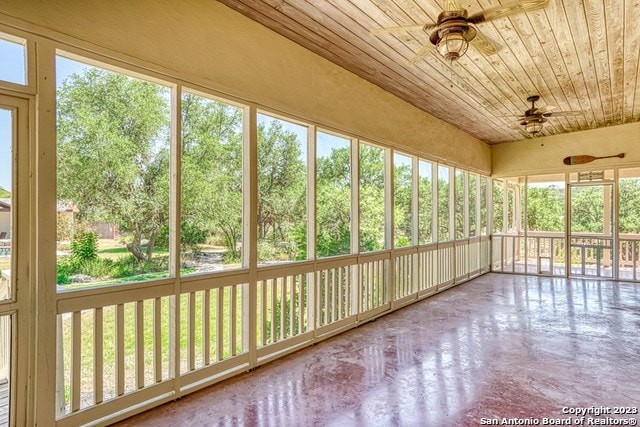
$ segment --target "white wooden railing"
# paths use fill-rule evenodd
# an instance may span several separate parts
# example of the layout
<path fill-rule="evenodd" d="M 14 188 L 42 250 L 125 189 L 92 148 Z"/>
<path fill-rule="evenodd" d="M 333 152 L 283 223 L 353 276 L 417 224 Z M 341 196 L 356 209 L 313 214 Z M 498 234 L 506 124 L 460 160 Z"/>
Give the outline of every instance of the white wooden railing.
<path fill-rule="evenodd" d="M 147 408 L 244 371 L 367 321 L 488 271 L 490 240 L 487 236 L 454 242 L 436 243 L 423 246 L 259 268 L 253 274 L 246 270 L 119 286 L 60 293 L 57 300 L 58 323 L 57 392 L 58 426 L 81 425 Z"/>
<path fill-rule="evenodd" d="M 492 235 L 492 258 L 491 265 L 492 271 L 507 273 L 544 274 L 564 277 L 566 273 L 566 258 L 567 242 L 564 233 L 551 233 L 529 232 L 526 237 L 522 234 Z M 571 236 L 569 242 L 570 273 L 575 275 L 636 281 L 640 281 L 640 234 L 619 234 L 617 247 L 613 238 L 586 234 L 578 236 Z"/>

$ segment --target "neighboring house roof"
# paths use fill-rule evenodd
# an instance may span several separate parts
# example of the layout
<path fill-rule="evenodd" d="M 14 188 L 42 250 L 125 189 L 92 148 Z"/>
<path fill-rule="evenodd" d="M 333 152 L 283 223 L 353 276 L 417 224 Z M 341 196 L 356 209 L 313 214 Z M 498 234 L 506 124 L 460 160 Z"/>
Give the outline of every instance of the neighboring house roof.
<path fill-rule="evenodd" d="M 4 198 L 0 198 L 0 212 L 7 212 L 11 210 L 11 199 Z"/>

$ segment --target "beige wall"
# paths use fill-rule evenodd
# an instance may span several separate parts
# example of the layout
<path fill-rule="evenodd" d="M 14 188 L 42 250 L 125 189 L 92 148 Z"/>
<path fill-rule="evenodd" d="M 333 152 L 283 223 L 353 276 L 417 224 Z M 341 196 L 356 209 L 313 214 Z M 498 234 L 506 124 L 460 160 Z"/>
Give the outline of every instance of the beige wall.
<path fill-rule="evenodd" d="M 121 59 L 129 57 L 132 61 L 249 101 L 362 137 L 407 148 L 412 152 L 426 155 L 488 174 L 491 170 L 491 150 L 489 146 L 456 128 L 426 113 L 235 12 L 220 3 L 210 0 L 138 0 L 134 1 L 74 0 L 3 0 L 0 12 L 4 15 L 4 21 L 57 40 L 62 40 L 111 54 Z"/>
<path fill-rule="evenodd" d="M 606 167 L 635 166 L 640 165 L 640 122 L 594 130 L 526 140 L 518 142 L 501 144 L 492 147 L 493 176 L 503 177 L 530 174 L 562 172 L 584 170 L 601 170 Z M 606 156 L 621 153 L 625 153 L 625 158 L 602 159 L 584 165 L 566 166 L 562 163 L 565 157 L 576 155 Z"/>

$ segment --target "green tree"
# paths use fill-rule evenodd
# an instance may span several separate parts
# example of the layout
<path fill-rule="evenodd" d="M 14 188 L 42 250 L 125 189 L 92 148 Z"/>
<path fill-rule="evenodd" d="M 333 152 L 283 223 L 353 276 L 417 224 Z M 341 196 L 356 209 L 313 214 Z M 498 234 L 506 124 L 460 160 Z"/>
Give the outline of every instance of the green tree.
<path fill-rule="evenodd" d="M 191 230 L 219 237 L 228 251 L 236 252 L 237 242 L 242 238 L 242 148 L 243 144 L 242 127 L 242 110 L 237 107 L 204 98 L 193 94 L 185 93 L 182 98 L 182 219 L 188 223 Z M 187 236 L 182 233 L 183 244 L 187 243 Z"/>
<path fill-rule="evenodd" d="M 78 217 L 84 221 L 110 221 L 118 224 L 123 232 L 131 233 L 132 240 L 126 247 L 140 261 L 151 258 L 157 235 L 162 225 L 168 222 L 169 160 L 168 127 L 169 110 L 166 99 L 168 91 L 154 84 L 104 70 L 92 69 L 83 73 L 70 76 L 58 91 L 58 199 L 72 200 L 79 210 Z M 148 240 L 145 253 L 142 248 L 143 237 Z"/>
<path fill-rule="evenodd" d="M 502 233 L 504 229 L 504 214 L 503 209 L 505 201 L 505 197 L 503 183 L 502 181 L 493 181 L 492 193 L 493 203 L 493 233 Z"/>
<path fill-rule="evenodd" d="M 384 192 L 385 188 L 384 169 L 384 150 L 370 145 L 361 144 L 359 152 L 360 182 L 360 198 L 359 202 L 360 212 L 360 229 L 359 233 L 360 241 L 360 250 L 363 252 L 380 250 L 384 248 L 385 242 L 385 197 Z"/>
<path fill-rule="evenodd" d="M 589 186 L 585 187 L 573 187 L 571 193 L 572 193 L 571 208 L 571 224 L 572 232 L 593 233 L 591 232 L 601 233 L 605 231 L 604 226 L 604 189 L 600 186 Z"/>
<path fill-rule="evenodd" d="M 542 231 L 555 232 L 564 230 L 564 203 L 564 189 L 554 185 L 546 187 L 528 187 L 527 194 L 527 226 L 529 231 Z"/>
<path fill-rule="evenodd" d="M 428 243 L 432 241 L 432 194 L 431 175 L 427 176 L 420 176 L 419 181 L 419 192 L 418 196 L 419 198 L 418 202 L 419 210 L 419 238 L 420 244 Z"/>
<path fill-rule="evenodd" d="M 405 156 L 396 155 L 394 160 L 394 235 L 396 247 L 402 247 L 411 245 L 412 231 L 412 172 L 411 159 Z"/>
<path fill-rule="evenodd" d="M 620 233 L 640 233 L 640 178 L 623 178 L 619 180 L 619 229 Z"/>
<path fill-rule="evenodd" d="M 340 148 L 333 148 L 328 156 L 318 157 L 316 166 L 317 170 L 316 187 L 317 208 L 316 217 L 317 224 L 316 231 L 316 238 L 317 256 L 321 257 L 332 256 L 350 253 L 351 207 L 351 185 L 350 148 L 345 146 Z"/>
<path fill-rule="evenodd" d="M 438 201 L 438 241 L 446 241 L 450 240 L 450 235 L 449 230 L 451 218 L 450 215 L 450 190 L 449 167 L 439 166 L 438 177 L 437 197 Z"/>
<path fill-rule="evenodd" d="M 284 248 L 290 259 L 302 259 L 306 257 L 306 210 L 307 206 L 306 187 L 306 165 L 302 157 L 302 149 L 295 133 L 285 129 L 280 121 L 272 120 L 268 127 L 262 123 L 258 127 L 258 185 L 259 189 L 258 212 L 258 234 L 261 241 L 269 245 L 277 252 Z M 287 245 L 282 249 L 281 242 Z"/>

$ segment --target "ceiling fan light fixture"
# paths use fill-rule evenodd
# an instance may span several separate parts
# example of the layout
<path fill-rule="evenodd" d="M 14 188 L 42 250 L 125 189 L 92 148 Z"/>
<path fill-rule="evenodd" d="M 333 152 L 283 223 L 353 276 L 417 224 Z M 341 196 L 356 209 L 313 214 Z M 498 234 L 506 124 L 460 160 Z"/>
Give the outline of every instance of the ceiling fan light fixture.
<path fill-rule="evenodd" d="M 544 122 L 539 120 L 531 120 L 524 124 L 525 131 L 534 136 L 540 133 L 542 130 Z"/>
<path fill-rule="evenodd" d="M 456 60 L 465 54 L 469 44 L 463 33 L 458 31 L 449 31 L 442 35 L 436 46 L 437 50 L 441 56 L 450 61 Z"/>

